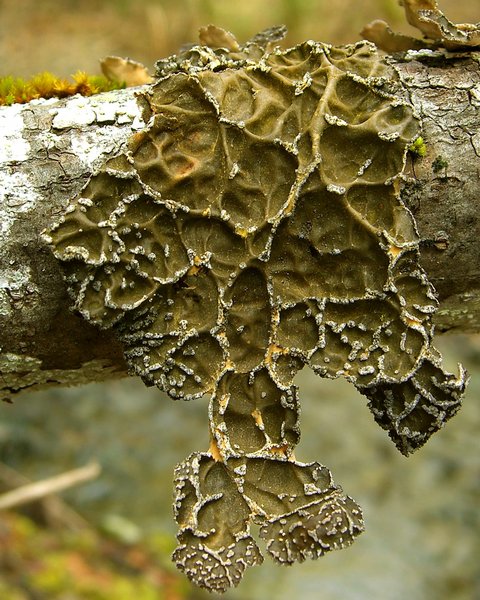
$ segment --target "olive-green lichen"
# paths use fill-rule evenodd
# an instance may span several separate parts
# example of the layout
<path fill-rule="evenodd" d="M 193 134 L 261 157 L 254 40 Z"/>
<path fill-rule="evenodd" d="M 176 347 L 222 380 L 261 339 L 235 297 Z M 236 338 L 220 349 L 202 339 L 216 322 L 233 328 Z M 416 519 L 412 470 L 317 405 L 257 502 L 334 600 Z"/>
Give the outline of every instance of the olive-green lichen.
<path fill-rule="evenodd" d="M 175 517 L 180 526 L 179 545 L 174 554 L 174 558 L 181 569 L 186 571 L 193 582 L 212 591 L 222 592 L 239 582 L 246 567 L 263 563 L 263 558 L 256 543 L 250 534 L 251 519 L 261 524 L 260 535 L 267 543 L 267 550 L 271 557 L 281 564 L 290 564 L 321 556 L 327 551 L 348 546 L 363 528 L 361 511 L 353 500 L 344 496 L 341 489 L 333 483 L 329 469 L 317 463 L 306 464 L 270 458 L 249 458 L 238 455 L 227 462 L 217 461 L 208 453 L 196 453 L 176 468 L 176 490 Z"/>
<path fill-rule="evenodd" d="M 298 462 L 292 454 L 299 438 L 299 403 L 293 377 L 306 364 L 322 377 L 345 377 L 365 395 L 375 418 L 405 455 L 419 447 L 458 410 L 466 381 L 463 370 L 458 378 L 444 371 L 438 354 L 432 346 L 431 318 L 437 307 L 436 295 L 418 261 L 418 239 L 412 217 L 399 198 L 399 182 L 409 146 L 419 135 L 411 107 L 395 96 L 394 75 L 371 43 L 362 43 L 338 48 L 310 41 L 287 50 L 271 47 L 282 31 L 265 32 L 240 49 L 227 36 L 203 31 L 204 44 L 157 63 L 158 81 L 139 97 L 149 126 L 131 138 L 125 153 L 111 159 L 91 180 L 47 237 L 65 268 L 75 308 L 98 326 L 114 328 L 124 345 L 130 369 L 174 398 L 190 400 L 211 393 L 209 413 L 211 444 L 209 452 L 195 453 L 177 468 L 175 516 L 180 528 L 179 545 L 173 558 L 196 584 L 220 592 L 238 583 L 246 567 L 262 562 L 261 553 L 250 534 L 250 523 L 257 522 L 271 557 L 284 565 L 349 545 L 363 529 L 361 509 L 334 484 L 326 467 Z M 217 39 L 229 41 L 229 48 L 216 48 Z"/>

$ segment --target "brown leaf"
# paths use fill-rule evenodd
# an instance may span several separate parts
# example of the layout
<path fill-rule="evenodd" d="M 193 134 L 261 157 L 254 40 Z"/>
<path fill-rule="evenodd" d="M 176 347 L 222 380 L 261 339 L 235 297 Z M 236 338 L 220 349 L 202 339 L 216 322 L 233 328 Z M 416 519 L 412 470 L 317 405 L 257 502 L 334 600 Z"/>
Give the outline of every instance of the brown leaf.
<path fill-rule="evenodd" d="M 418 29 L 429 39 L 441 41 L 441 45 L 452 50 L 464 47 L 480 46 L 480 28 L 479 24 L 455 24 L 448 20 L 438 7 L 436 0 L 400 0 L 400 4 L 404 7 L 407 20 L 410 24 Z"/>
<path fill-rule="evenodd" d="M 110 80 L 114 80 L 125 83 L 126 87 L 133 87 L 150 83 L 154 80 L 149 74 L 147 69 L 144 65 L 129 58 L 124 58 L 116 56 L 108 56 L 100 61 L 102 73 Z"/>

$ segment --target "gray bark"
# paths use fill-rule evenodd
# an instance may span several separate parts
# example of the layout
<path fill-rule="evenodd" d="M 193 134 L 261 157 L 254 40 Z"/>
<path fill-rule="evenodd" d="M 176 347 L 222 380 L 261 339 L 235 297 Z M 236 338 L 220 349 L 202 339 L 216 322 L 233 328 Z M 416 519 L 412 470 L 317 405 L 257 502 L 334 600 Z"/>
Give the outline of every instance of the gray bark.
<path fill-rule="evenodd" d="M 59 265 L 40 237 L 40 232 L 53 221 L 107 157 L 120 151 L 129 136 L 144 126 L 133 88 L 92 97 L 32 102 L 27 105 L 0 108 L 0 398 L 9 398 L 20 391 L 59 384 L 77 384 L 127 375 L 120 345 L 109 331 L 99 331 L 69 310 L 69 301 Z M 422 136 L 428 149 L 425 157 L 410 157 L 402 185 L 402 197 L 414 215 L 421 238 L 421 262 L 438 293 L 440 307 L 435 316 L 437 331 L 480 331 L 480 199 L 478 194 L 480 173 L 480 53 L 457 54 L 410 52 L 404 59 L 389 58 L 399 75 L 404 94 L 415 108 L 422 122 Z"/>
<path fill-rule="evenodd" d="M 427 155 L 422 159 L 410 163 L 408 174 L 410 178 L 403 184 L 402 197 L 413 213 L 420 235 L 424 240 L 421 250 L 421 262 L 438 293 L 440 307 L 434 318 L 438 332 L 454 331 L 463 332 L 476 332 L 480 331 L 480 120 L 480 52 L 461 55 L 433 58 L 427 51 L 425 59 L 397 63 L 396 67 L 408 97 L 420 116 L 422 125 L 422 136 L 426 143 Z"/>

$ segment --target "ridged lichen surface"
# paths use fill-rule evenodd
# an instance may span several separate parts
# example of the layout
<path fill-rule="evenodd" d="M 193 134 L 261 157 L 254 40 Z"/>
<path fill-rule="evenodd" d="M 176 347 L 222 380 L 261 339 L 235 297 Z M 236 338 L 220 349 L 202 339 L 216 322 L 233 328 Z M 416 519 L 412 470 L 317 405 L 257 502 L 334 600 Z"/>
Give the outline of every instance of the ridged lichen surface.
<path fill-rule="evenodd" d="M 174 559 L 195 584 L 220 592 L 239 582 L 246 567 L 262 562 L 262 554 L 250 534 L 251 522 L 259 523 L 268 554 L 284 565 L 349 545 L 363 529 L 361 508 L 335 484 L 325 466 L 298 462 L 293 453 L 299 438 L 299 401 L 293 377 L 306 364 L 322 377 L 345 377 L 365 395 L 375 418 L 405 455 L 413 451 L 458 410 L 465 385 L 464 371 L 457 377 L 444 371 L 439 354 L 432 346 L 432 317 L 437 305 L 435 293 L 418 261 L 418 240 L 413 219 L 399 198 L 399 181 L 410 145 L 420 130 L 409 105 L 396 96 L 394 74 L 369 42 L 339 48 L 311 41 L 283 51 L 274 45 L 279 31 L 264 32 L 240 48 L 232 38 L 219 36 L 227 47 L 215 48 L 215 30 L 210 30 L 203 44 L 157 63 L 157 82 L 139 95 L 149 127 L 132 137 L 125 152 L 109 160 L 91 180 L 47 236 L 58 259 L 63 260 L 68 284 L 78 312 L 100 327 L 113 327 L 122 341 L 131 371 L 176 399 L 191 400 L 211 393 L 209 416 L 211 444 L 208 452 L 194 453 L 176 469 L 175 517 L 181 530 Z"/>

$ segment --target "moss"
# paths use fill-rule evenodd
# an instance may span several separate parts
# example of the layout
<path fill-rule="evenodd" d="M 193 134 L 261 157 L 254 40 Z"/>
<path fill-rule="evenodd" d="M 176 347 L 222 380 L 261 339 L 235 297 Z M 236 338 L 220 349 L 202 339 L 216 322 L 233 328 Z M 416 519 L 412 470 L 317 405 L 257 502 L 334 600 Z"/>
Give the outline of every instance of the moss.
<path fill-rule="evenodd" d="M 15 103 L 26 103 L 34 99 L 43 98 L 62 98 L 78 94 L 86 96 L 125 87 L 123 83 L 112 81 L 102 76 L 88 74 L 79 71 L 72 76 L 72 80 L 57 77 L 51 73 L 45 72 L 38 74 L 27 80 L 10 76 L 0 77 L 0 105 L 11 105 Z"/>
<path fill-rule="evenodd" d="M 438 173 L 443 170 L 446 170 L 448 167 L 448 161 L 442 156 L 440 155 L 436 157 L 432 163 L 432 169 L 434 173 Z"/>
<path fill-rule="evenodd" d="M 421 158 L 425 157 L 427 150 L 426 144 L 421 136 L 418 136 L 414 141 L 408 148 L 409 152 L 415 156 Z"/>
<path fill-rule="evenodd" d="M 123 544 L 100 535 L 96 530 L 88 528 L 81 531 L 72 531 L 60 528 L 54 531 L 42 528 L 26 517 L 4 511 L 0 531 L 0 569 L 2 573 L 0 584 L 1 597 L 10 600 L 25 600 L 29 598 L 46 598 L 56 600 L 68 597 L 86 600 L 159 600 L 170 598 L 182 599 L 188 596 L 188 590 L 169 567 L 165 568 L 168 558 L 168 549 L 154 540 L 147 539 L 135 544 Z"/>

